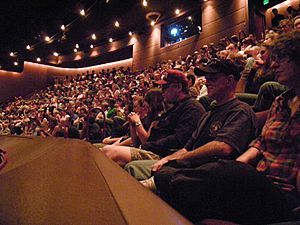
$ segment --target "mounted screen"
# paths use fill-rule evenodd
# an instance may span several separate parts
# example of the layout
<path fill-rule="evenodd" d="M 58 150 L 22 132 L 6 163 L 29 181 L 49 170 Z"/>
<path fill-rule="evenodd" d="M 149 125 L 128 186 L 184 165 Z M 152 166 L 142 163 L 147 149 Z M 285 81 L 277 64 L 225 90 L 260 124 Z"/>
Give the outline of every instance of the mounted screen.
<path fill-rule="evenodd" d="M 166 24 L 162 25 L 161 30 L 161 47 L 165 47 L 182 41 L 192 36 L 200 34 L 202 30 L 200 13 L 199 12 L 188 15 L 186 15 L 177 19 L 176 20 Z"/>

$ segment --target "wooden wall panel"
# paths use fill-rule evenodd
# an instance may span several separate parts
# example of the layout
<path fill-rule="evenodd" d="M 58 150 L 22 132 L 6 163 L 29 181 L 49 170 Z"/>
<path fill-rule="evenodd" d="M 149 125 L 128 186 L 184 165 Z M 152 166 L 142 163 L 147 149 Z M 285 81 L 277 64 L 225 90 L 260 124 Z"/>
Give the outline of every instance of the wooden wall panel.
<path fill-rule="evenodd" d="M 96 48 L 88 52 L 73 54 L 58 57 L 58 62 L 72 60 L 78 60 L 82 57 L 93 57 L 100 56 L 102 53 L 111 51 L 131 45 L 133 45 L 133 58 L 129 61 L 123 62 L 122 66 L 128 66 L 135 70 L 140 70 L 150 65 L 155 65 L 157 62 L 170 59 L 175 60 L 180 56 L 184 56 L 191 53 L 195 50 L 199 49 L 205 44 L 212 42 L 216 43 L 222 38 L 234 34 L 238 34 L 239 30 L 244 30 L 247 35 L 248 31 L 248 0 L 211 0 L 203 3 L 201 8 L 202 18 L 202 33 L 183 41 L 183 42 L 162 48 L 160 46 L 160 29 L 161 25 L 159 24 L 154 27 L 149 31 L 143 34 L 137 34 L 122 40 L 115 41 Z M 11 96 L 25 94 L 34 88 L 40 88 L 50 79 L 47 75 L 60 76 L 70 75 L 74 76 L 86 72 L 87 68 L 73 69 L 66 69 L 51 67 L 47 67 L 47 69 L 36 69 L 35 66 L 42 67 L 39 63 L 34 66 L 24 66 L 24 70 L 21 74 L 15 73 L 12 75 L 7 72 L 0 72 L 0 83 L 1 87 L 0 94 L 0 102 L 11 98 Z M 93 69 L 96 71 L 105 68 L 119 67 L 121 65 L 113 64 L 100 65 L 99 69 Z M 91 73 L 92 68 L 89 68 Z"/>
<path fill-rule="evenodd" d="M 48 80 L 48 73 L 46 68 L 41 67 L 37 64 L 27 64 L 25 63 L 23 72 L 21 73 L 14 72 L 0 71 L 0 102 L 5 102 L 12 99 L 15 96 L 25 95 L 30 93 L 45 86 Z"/>
<path fill-rule="evenodd" d="M 190 38 L 178 44 L 176 44 L 164 48 L 160 48 L 160 25 L 156 25 L 153 30 L 147 38 L 137 38 L 133 51 L 133 69 L 139 70 L 144 68 L 149 65 L 152 65 L 162 60 L 170 59 L 174 60 L 181 56 L 187 55 L 205 44 L 212 42 L 217 43 L 221 38 L 235 34 L 237 34 L 241 29 L 248 33 L 248 0 L 211 0 L 206 2 L 203 2 L 201 11 L 202 15 L 202 33 L 198 36 Z"/>

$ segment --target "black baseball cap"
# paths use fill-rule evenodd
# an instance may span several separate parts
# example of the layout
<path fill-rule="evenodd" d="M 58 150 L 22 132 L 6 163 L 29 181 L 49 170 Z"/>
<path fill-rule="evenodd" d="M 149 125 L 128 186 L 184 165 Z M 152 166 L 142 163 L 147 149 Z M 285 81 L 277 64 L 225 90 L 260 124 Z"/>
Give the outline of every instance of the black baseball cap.
<path fill-rule="evenodd" d="M 206 64 L 200 65 L 199 67 L 195 67 L 194 71 L 195 75 L 200 76 L 207 76 L 210 74 L 216 74 L 233 75 L 234 77 L 234 79 L 238 81 L 240 78 L 240 73 L 238 68 L 234 63 L 229 60 L 223 60 L 215 58 L 213 58 Z"/>

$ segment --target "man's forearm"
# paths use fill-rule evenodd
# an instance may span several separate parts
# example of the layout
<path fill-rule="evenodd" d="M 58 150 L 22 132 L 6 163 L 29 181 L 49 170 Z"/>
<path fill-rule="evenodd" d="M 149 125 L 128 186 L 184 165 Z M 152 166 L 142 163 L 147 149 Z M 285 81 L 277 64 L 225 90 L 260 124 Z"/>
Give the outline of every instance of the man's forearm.
<path fill-rule="evenodd" d="M 184 154 L 188 152 L 184 147 L 183 149 L 181 149 L 172 154 L 168 156 L 166 156 L 166 159 L 169 160 L 175 160 L 182 157 Z"/>
<path fill-rule="evenodd" d="M 229 145 L 223 142 L 215 141 L 213 141 L 191 151 L 185 153 L 181 155 L 182 156 L 177 159 L 179 160 L 192 162 L 199 163 L 205 162 L 209 160 L 214 157 L 222 156 L 226 156 L 230 154 L 233 150 L 233 148 Z"/>
<path fill-rule="evenodd" d="M 260 151 L 256 148 L 254 147 L 249 148 L 244 154 L 243 154 L 236 159 L 238 161 L 249 164 L 256 165 L 258 161 L 261 157 L 262 155 Z"/>

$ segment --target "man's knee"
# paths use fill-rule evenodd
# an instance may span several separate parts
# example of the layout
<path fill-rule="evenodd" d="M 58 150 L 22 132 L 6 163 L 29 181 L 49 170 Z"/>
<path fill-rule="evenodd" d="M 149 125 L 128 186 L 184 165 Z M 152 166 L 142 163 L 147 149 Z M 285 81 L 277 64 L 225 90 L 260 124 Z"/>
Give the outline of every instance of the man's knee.
<path fill-rule="evenodd" d="M 102 151 L 108 158 L 113 159 L 113 160 L 117 158 L 117 152 L 115 148 L 113 147 L 115 146 L 107 145 L 105 146 L 101 149 Z"/>
<path fill-rule="evenodd" d="M 148 179 L 151 175 L 151 171 L 152 165 L 158 161 L 159 160 L 135 160 L 137 161 L 133 161 L 126 164 L 124 168 L 127 172 L 138 180 L 143 180 Z"/>

